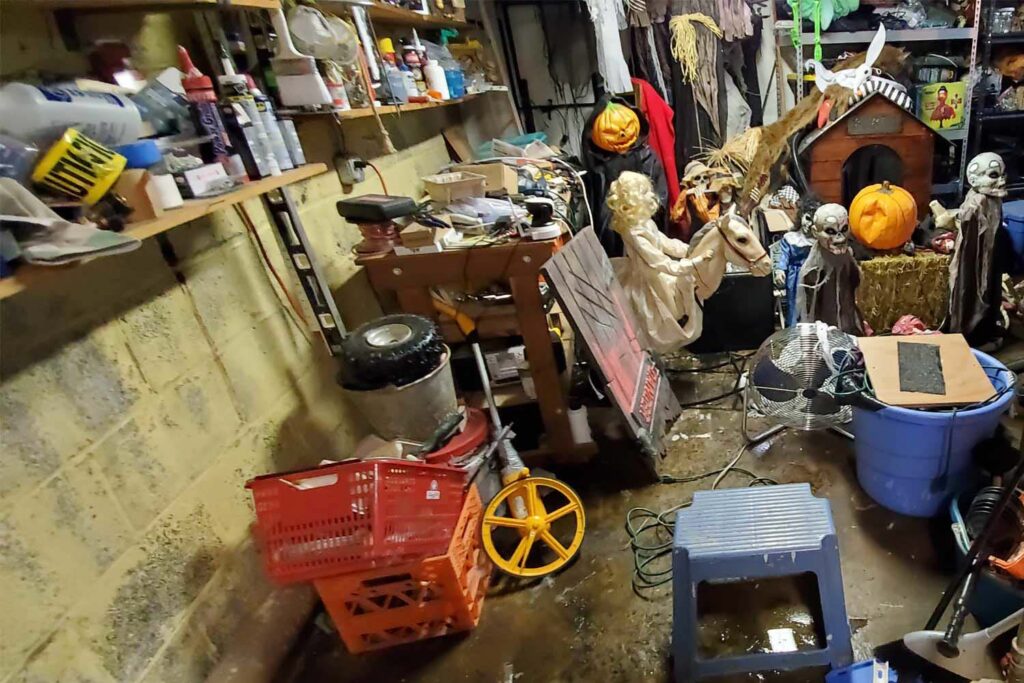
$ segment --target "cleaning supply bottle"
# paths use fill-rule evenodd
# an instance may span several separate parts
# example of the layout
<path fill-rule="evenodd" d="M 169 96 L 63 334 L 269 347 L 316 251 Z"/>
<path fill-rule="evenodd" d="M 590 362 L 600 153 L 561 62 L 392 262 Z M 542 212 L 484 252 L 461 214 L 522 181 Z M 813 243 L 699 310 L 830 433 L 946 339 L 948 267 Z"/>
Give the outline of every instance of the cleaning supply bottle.
<path fill-rule="evenodd" d="M 289 153 L 277 121 L 271 101 L 258 88 L 254 79 L 251 75 L 245 75 L 249 91 L 255 102 L 257 112 L 262 120 L 280 169 L 287 170 L 294 168 L 295 164 Z"/>
<path fill-rule="evenodd" d="M 349 110 L 352 108 L 344 81 L 344 77 L 339 66 L 330 59 L 325 62 L 325 81 L 332 98 L 332 105 L 337 110 Z"/>
<path fill-rule="evenodd" d="M 378 39 L 378 48 L 382 58 L 385 63 L 393 67 L 397 67 L 397 57 L 392 39 L 388 37 Z"/>
<path fill-rule="evenodd" d="M 441 61 L 441 65 L 444 70 L 449 92 L 452 99 L 463 97 L 466 93 L 464 72 L 459 62 L 453 58 L 448 48 L 448 41 L 453 37 L 458 36 L 458 31 L 454 29 L 446 28 L 440 31 L 440 36 L 442 51 L 444 57 Z"/>
<path fill-rule="evenodd" d="M 236 177 L 245 176 L 244 163 L 232 147 L 230 139 L 218 108 L 218 99 L 213 87 L 212 79 L 205 75 L 194 65 L 186 48 L 179 44 L 178 49 L 180 67 L 184 73 L 181 82 L 191 109 L 196 129 L 201 135 L 210 137 L 210 142 L 203 145 L 201 151 L 204 161 L 221 163 L 229 174 Z"/>
<path fill-rule="evenodd" d="M 262 117 L 256 107 L 255 98 L 250 94 L 246 76 L 235 73 L 234 66 L 223 45 L 221 45 L 221 61 L 225 74 L 218 77 L 218 83 L 225 101 L 230 104 L 240 106 L 244 112 L 244 116 L 239 118 L 243 132 L 261 177 L 276 176 L 281 174 L 281 167 L 274 153 L 273 147 Z M 251 124 L 246 126 L 246 120 Z"/>
<path fill-rule="evenodd" d="M 102 144 L 115 145 L 133 142 L 142 135 L 142 118 L 137 108 L 129 98 L 109 93 L 91 92 L 74 87 L 52 86 L 37 86 L 24 83 L 12 82 L 0 88 L 0 131 L 25 141 L 47 145 L 72 126 L 88 137 Z"/>
<path fill-rule="evenodd" d="M 442 100 L 449 100 L 451 97 L 448 87 L 444 69 L 440 65 L 437 60 L 428 60 L 424 72 L 428 88 L 440 92 Z"/>
<path fill-rule="evenodd" d="M 403 43 L 403 60 L 411 72 L 415 81 L 418 92 L 422 94 L 426 92 L 427 87 L 422 69 L 422 64 L 419 53 L 413 45 L 407 43 Z"/>

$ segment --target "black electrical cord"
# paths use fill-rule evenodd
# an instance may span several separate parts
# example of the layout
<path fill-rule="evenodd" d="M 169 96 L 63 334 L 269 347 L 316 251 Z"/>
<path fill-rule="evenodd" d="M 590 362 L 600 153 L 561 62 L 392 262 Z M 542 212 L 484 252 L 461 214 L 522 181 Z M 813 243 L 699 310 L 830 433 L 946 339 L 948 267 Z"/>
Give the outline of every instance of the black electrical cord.
<path fill-rule="evenodd" d="M 625 529 L 630 541 L 630 548 L 633 555 L 634 569 L 632 579 L 633 592 L 642 598 L 648 599 L 643 591 L 669 583 L 672 579 L 672 567 L 650 566 L 671 553 L 674 534 L 674 513 L 693 504 L 691 499 L 660 512 L 644 507 L 633 507 L 626 512 Z M 740 474 L 749 478 L 747 486 L 776 485 L 777 481 L 768 477 L 760 476 L 750 471 L 736 466 L 749 445 L 744 444 L 728 464 L 720 469 L 685 477 L 666 475 L 660 476 L 659 483 L 666 484 L 691 483 L 714 477 L 710 490 L 715 490 L 728 474 Z"/>
<path fill-rule="evenodd" d="M 723 393 L 686 403 L 681 403 L 680 408 L 685 409 L 699 407 L 738 395 L 743 391 L 743 381 L 746 363 L 754 354 L 742 354 L 730 352 L 728 360 L 720 364 L 689 369 L 668 369 L 669 374 L 701 373 L 708 372 L 728 366 L 732 367 L 735 371 L 735 380 L 731 389 Z"/>

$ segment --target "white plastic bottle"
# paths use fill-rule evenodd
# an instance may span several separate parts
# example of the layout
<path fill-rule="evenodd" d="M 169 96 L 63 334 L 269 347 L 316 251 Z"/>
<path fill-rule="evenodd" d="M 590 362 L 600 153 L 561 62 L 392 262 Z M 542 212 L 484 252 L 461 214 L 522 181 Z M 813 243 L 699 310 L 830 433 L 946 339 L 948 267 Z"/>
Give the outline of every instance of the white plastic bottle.
<path fill-rule="evenodd" d="M 450 95 L 444 70 L 439 64 L 437 60 L 428 60 L 426 66 L 423 70 L 425 79 L 430 90 L 434 90 L 440 92 L 443 100 L 450 100 Z"/>
<path fill-rule="evenodd" d="M 106 93 L 87 92 L 75 87 L 49 86 L 37 86 L 14 82 L 0 88 L 0 131 L 24 141 L 48 144 L 70 127 L 74 127 L 88 137 L 104 145 L 113 146 L 135 142 L 142 133 L 142 120 L 138 109 L 127 97 Z"/>

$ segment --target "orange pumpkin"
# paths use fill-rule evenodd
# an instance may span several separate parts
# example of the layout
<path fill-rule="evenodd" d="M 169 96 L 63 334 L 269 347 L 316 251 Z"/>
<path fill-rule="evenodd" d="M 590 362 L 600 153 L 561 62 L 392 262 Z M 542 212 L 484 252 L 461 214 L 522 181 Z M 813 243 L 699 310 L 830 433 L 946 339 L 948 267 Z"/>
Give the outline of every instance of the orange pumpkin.
<path fill-rule="evenodd" d="M 899 248 L 909 240 L 917 223 L 917 210 L 916 203 L 909 191 L 886 182 L 867 186 L 858 193 L 851 204 L 849 214 L 851 231 L 859 241 L 870 248 L 882 250 Z"/>
<path fill-rule="evenodd" d="M 606 151 L 622 154 L 628 151 L 638 139 L 640 131 L 640 122 L 638 116 L 631 108 L 611 101 L 602 112 L 596 117 L 592 130 L 592 140 L 596 146 Z"/>

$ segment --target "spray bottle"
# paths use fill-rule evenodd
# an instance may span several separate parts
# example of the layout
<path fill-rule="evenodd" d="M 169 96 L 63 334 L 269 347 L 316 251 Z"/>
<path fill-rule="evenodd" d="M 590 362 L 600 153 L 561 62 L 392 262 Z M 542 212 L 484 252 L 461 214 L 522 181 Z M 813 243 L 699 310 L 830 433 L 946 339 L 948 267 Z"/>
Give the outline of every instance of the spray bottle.
<path fill-rule="evenodd" d="M 221 163 L 229 175 L 236 177 L 246 176 L 242 159 L 234 150 L 219 110 L 217 96 L 213 88 L 212 80 L 201 72 L 193 63 L 185 47 L 178 45 L 178 51 L 180 67 L 185 73 L 182 82 L 197 130 L 200 134 L 211 138 L 208 149 L 203 149 L 204 161 Z"/>
<path fill-rule="evenodd" d="M 260 91 L 251 75 L 245 75 L 249 93 L 254 99 L 257 112 L 263 123 L 266 133 L 269 138 L 274 155 L 281 170 L 288 170 L 294 168 L 295 164 L 289 153 L 277 121 L 271 101 Z"/>
<path fill-rule="evenodd" d="M 218 83 L 225 101 L 231 105 L 239 105 L 245 113 L 240 120 L 242 133 L 248 145 L 260 177 L 276 176 L 281 174 L 281 167 L 275 155 L 271 140 L 264 124 L 263 118 L 257 108 L 254 97 L 250 93 L 246 76 L 237 74 L 233 64 L 223 45 L 220 45 L 221 59 L 224 75 L 218 77 Z"/>

